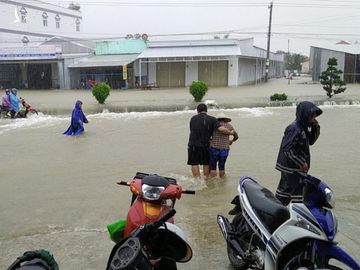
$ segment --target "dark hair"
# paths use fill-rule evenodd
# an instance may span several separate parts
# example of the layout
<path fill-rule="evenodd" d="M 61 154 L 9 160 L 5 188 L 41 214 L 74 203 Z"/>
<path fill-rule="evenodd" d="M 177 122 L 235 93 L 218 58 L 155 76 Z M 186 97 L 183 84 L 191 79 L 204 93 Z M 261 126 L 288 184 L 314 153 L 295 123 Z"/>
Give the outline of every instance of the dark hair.
<path fill-rule="evenodd" d="M 197 112 L 199 113 L 203 112 L 207 112 L 207 105 L 203 103 L 199 103 L 201 104 L 198 104 L 197 108 Z"/>

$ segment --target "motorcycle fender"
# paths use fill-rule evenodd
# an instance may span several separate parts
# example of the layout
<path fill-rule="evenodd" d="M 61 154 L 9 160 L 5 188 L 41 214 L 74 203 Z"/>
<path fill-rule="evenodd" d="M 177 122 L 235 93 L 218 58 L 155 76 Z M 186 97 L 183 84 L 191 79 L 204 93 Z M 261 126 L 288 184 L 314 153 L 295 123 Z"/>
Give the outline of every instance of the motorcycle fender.
<path fill-rule="evenodd" d="M 316 241 L 315 246 L 316 244 L 317 254 L 322 258 L 332 258 L 339 261 L 346 265 L 352 269 L 357 270 L 359 270 L 360 268 L 359 264 L 345 251 L 340 247 L 336 245 L 332 242 L 318 241 Z"/>
<path fill-rule="evenodd" d="M 269 240 L 266 246 L 265 259 L 265 270 L 277 269 L 277 261 L 281 251 L 287 248 L 290 244 L 306 238 L 323 241 L 328 239 L 323 235 L 315 233 L 301 227 L 295 226 L 292 220 L 289 220 L 275 231 Z"/>
<path fill-rule="evenodd" d="M 231 236 L 232 232 L 230 223 L 228 219 L 220 215 L 218 215 L 217 220 L 219 226 L 226 241 L 231 247 L 234 250 L 242 257 L 245 257 L 245 253 L 244 251 L 234 237 Z"/>

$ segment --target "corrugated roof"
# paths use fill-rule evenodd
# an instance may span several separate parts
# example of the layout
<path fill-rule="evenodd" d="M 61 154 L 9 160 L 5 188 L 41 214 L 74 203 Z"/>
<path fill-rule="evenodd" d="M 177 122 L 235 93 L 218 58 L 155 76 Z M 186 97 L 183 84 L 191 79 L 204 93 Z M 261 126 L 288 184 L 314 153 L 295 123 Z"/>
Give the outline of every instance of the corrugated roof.
<path fill-rule="evenodd" d="M 324 49 L 347 53 L 352 54 L 360 54 L 360 44 L 342 44 L 344 43 L 338 44 L 320 43 L 310 46 Z"/>
<path fill-rule="evenodd" d="M 228 56 L 241 55 L 240 47 L 234 44 L 235 45 L 227 45 L 207 46 L 203 46 L 199 47 L 199 46 L 194 47 L 192 46 L 170 47 L 149 47 L 140 54 L 138 58 L 147 58 L 170 57 L 185 57 L 208 56 Z"/>
<path fill-rule="evenodd" d="M 96 55 L 79 59 L 78 61 L 74 63 L 69 65 L 69 68 L 73 68 L 92 67 L 100 67 L 121 66 L 126 65 L 137 59 L 138 55 L 139 54 L 122 54 L 120 55 Z"/>

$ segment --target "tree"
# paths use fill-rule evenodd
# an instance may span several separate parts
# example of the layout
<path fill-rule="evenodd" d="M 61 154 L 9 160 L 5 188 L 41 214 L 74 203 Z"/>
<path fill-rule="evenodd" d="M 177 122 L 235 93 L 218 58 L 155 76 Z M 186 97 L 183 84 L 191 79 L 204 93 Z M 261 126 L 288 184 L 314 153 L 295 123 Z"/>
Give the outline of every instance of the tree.
<path fill-rule="evenodd" d="M 301 71 L 301 64 L 308 58 L 305 56 L 300 54 L 296 54 L 286 53 L 284 61 L 285 67 L 285 69 L 292 71 L 296 70 Z"/>
<path fill-rule="evenodd" d="M 110 92 L 110 87 L 108 84 L 104 83 L 98 83 L 93 87 L 92 92 L 93 95 L 100 104 L 104 104 L 105 101 L 108 96 L 109 96 Z"/>
<path fill-rule="evenodd" d="M 346 91 L 346 86 L 345 88 L 346 83 L 342 80 L 340 76 L 343 72 L 342 70 L 336 68 L 337 64 L 337 59 L 335 58 L 329 58 L 328 63 L 328 68 L 324 71 L 321 74 L 320 78 L 320 82 L 323 86 L 323 88 L 326 92 L 327 96 L 330 98 L 334 95 Z"/>
<path fill-rule="evenodd" d="M 207 84 L 203 81 L 193 81 L 191 85 L 189 90 L 191 94 L 196 102 L 200 102 L 205 95 L 208 89 L 208 88 Z"/>

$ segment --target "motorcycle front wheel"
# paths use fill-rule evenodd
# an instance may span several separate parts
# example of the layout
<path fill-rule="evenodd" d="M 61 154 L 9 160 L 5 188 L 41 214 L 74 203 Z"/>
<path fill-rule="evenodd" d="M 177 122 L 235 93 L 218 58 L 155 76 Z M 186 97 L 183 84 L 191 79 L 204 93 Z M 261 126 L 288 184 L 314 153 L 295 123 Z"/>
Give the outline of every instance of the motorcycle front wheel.
<path fill-rule="evenodd" d="M 294 257 L 293 259 L 288 262 L 284 268 L 284 270 L 312 270 L 316 269 L 327 270 L 342 270 L 344 269 L 327 263 L 325 264 L 327 265 L 318 265 L 316 266 L 313 261 L 303 259 L 301 256 L 301 255 Z"/>
<path fill-rule="evenodd" d="M 247 228 L 244 223 L 246 222 L 243 217 L 241 213 L 237 215 L 236 215 L 232 221 L 231 223 L 233 231 L 242 236 L 238 239 L 238 241 L 243 249 L 244 250 L 248 250 L 250 245 L 251 233 Z M 245 258 L 240 257 L 237 253 L 231 246 L 228 242 L 227 247 L 227 252 L 229 260 L 231 264 L 235 269 L 240 270 L 245 270 L 249 268 L 250 266 L 249 262 L 246 261 Z"/>

